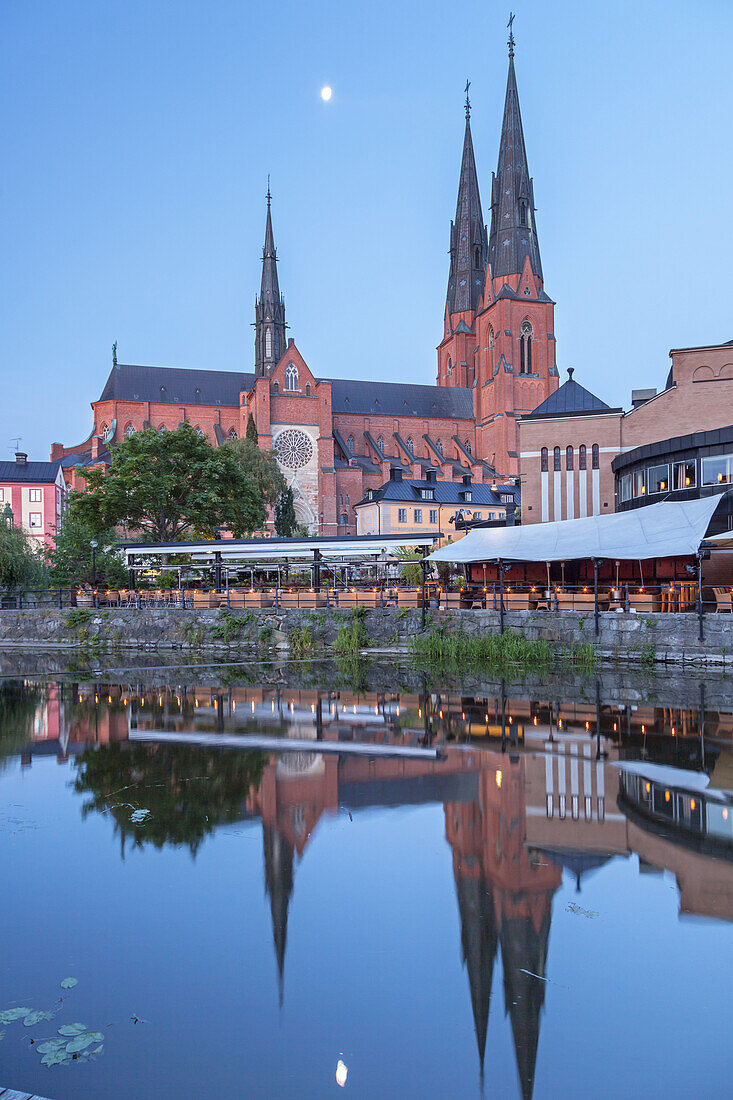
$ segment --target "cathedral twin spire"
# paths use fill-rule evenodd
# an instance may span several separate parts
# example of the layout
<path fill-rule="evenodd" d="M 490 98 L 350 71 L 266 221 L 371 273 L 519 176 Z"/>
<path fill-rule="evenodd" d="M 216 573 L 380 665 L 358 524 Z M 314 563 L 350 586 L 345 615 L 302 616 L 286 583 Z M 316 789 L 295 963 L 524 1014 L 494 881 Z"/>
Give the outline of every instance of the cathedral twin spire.
<path fill-rule="evenodd" d="M 491 226 L 488 235 L 483 220 L 470 124 L 470 103 L 466 86 L 466 125 L 455 221 L 451 223 L 450 270 L 446 307 L 449 314 L 475 310 L 483 293 L 488 263 L 493 278 L 521 273 L 528 256 L 534 275 L 543 279 L 534 215 L 533 183 L 529 174 L 514 66 L 514 37 L 510 31 L 509 46 L 509 68 L 497 170 L 492 176 L 491 205 Z"/>

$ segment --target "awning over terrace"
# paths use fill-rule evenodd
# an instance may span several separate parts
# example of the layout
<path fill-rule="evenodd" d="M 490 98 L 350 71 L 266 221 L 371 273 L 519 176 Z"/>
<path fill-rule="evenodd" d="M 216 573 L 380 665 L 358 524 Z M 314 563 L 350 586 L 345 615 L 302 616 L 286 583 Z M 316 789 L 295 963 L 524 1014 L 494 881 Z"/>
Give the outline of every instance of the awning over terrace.
<path fill-rule="evenodd" d="M 381 536 L 325 537 L 253 539 L 229 539 L 163 543 L 120 543 L 128 564 L 131 557 L 136 559 L 164 555 L 168 557 L 186 555 L 197 561 L 211 561 L 217 554 L 223 563 L 257 563 L 269 561 L 286 561 L 306 560 L 312 562 L 316 556 L 324 560 L 334 559 L 373 560 L 392 556 L 399 547 L 429 547 L 442 538 L 442 533 L 435 531 L 413 536 Z"/>
<path fill-rule="evenodd" d="M 516 562 L 547 562 L 591 559 L 642 560 L 696 555 L 715 510 L 722 498 L 717 495 L 688 501 L 666 501 L 611 515 L 504 528 L 474 529 L 458 542 L 441 548 L 429 556 L 429 560 L 458 563 L 497 561 Z"/>

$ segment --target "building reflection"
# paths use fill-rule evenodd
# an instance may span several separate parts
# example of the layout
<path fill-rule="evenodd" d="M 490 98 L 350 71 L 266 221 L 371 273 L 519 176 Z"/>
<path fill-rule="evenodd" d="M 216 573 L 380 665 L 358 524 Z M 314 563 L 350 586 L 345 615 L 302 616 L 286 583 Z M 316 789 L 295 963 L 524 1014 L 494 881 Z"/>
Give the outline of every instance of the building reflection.
<path fill-rule="evenodd" d="M 446 839 L 451 849 L 464 963 L 474 1022 L 479 1067 L 483 1075 L 490 1015 L 499 996 L 510 1022 L 522 1096 L 532 1096 L 546 981 L 553 897 L 567 874 L 581 890 L 584 877 L 613 859 L 637 855 L 642 873 L 673 872 L 680 892 L 680 911 L 733 921 L 733 713 L 705 710 L 703 693 L 699 708 L 605 704 L 599 698 L 562 703 L 519 698 L 502 689 L 490 699 L 427 692 L 412 694 L 334 692 L 280 687 L 147 687 L 96 683 L 47 684 L 35 699 L 22 760 L 29 767 L 35 754 L 54 754 L 61 762 L 77 756 L 80 774 L 95 778 L 78 788 L 93 793 L 95 809 L 103 809 L 121 785 L 144 786 L 152 776 L 175 797 L 160 796 L 153 817 L 179 814 L 189 773 L 225 774 L 218 796 L 207 801 L 205 832 L 234 820 L 260 820 L 263 839 L 264 883 L 269 902 L 280 1002 L 284 997 L 288 920 L 298 867 L 323 818 L 343 810 L 353 814 L 370 807 L 434 804 L 443 806 Z M 265 733 L 313 741 L 313 751 L 257 754 L 258 765 L 233 771 L 225 762 L 256 755 L 134 741 L 138 734 L 200 732 Z M 441 760 L 343 755 L 319 751 L 326 742 L 442 747 Z M 123 816 L 116 823 L 139 843 L 189 843 L 193 854 L 205 833 L 193 821 L 189 837 L 178 821 L 135 827 Z M 499 960 L 504 996 L 494 988 Z"/>

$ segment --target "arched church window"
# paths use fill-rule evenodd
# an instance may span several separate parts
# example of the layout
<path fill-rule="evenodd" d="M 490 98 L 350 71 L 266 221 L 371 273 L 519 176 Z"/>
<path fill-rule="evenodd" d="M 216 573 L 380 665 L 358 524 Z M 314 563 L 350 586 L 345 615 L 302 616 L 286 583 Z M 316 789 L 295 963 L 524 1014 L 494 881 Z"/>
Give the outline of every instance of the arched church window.
<path fill-rule="evenodd" d="M 384 450 L 385 444 L 383 436 L 380 435 L 377 439 L 377 447 L 381 454 L 384 455 Z"/>
<path fill-rule="evenodd" d="M 99 434 L 103 437 L 105 437 L 108 433 L 108 427 L 107 423 L 103 423 L 100 430 Z"/>
<path fill-rule="evenodd" d="M 343 527 L 344 526 L 348 525 L 348 516 L 346 513 L 342 513 L 340 517 L 340 523 Z"/>
<path fill-rule="evenodd" d="M 273 384 L 273 391 L 274 395 L 279 393 L 279 385 L 277 381 L 276 380 Z"/>
<path fill-rule="evenodd" d="M 339 494 L 339 505 L 342 506 L 343 506 L 343 494 Z"/>
<path fill-rule="evenodd" d="M 520 201 L 520 225 L 525 226 L 527 225 L 527 205 L 525 201 Z"/>
<path fill-rule="evenodd" d="M 592 469 L 599 469 L 599 446 L 597 443 L 592 445 Z"/>
<path fill-rule="evenodd" d="M 464 448 L 469 455 L 472 455 L 472 450 L 471 441 L 468 439 L 466 439 L 464 444 Z"/>
<path fill-rule="evenodd" d="M 353 455 L 355 452 L 355 440 L 353 435 L 349 435 L 347 439 L 347 450 L 350 455 Z"/>
<path fill-rule="evenodd" d="M 195 432 L 199 438 L 205 438 L 205 433 L 201 427 L 200 426 L 196 426 L 194 430 L 195 430 Z"/>
<path fill-rule="evenodd" d="M 541 472 L 548 472 L 548 448 L 544 446 L 541 450 Z"/>
<path fill-rule="evenodd" d="M 294 364 L 289 364 L 286 368 L 285 374 L 286 390 L 290 391 L 294 391 L 298 389 L 298 371 Z"/>
<path fill-rule="evenodd" d="M 579 448 L 579 463 L 578 461 L 579 470 L 586 470 L 586 445 L 580 445 Z"/>
<path fill-rule="evenodd" d="M 228 438 L 234 440 L 238 439 L 238 434 L 235 428 L 231 428 L 228 434 Z"/>
<path fill-rule="evenodd" d="M 572 446 L 568 446 L 566 449 L 566 470 L 572 471 L 574 467 L 574 455 Z"/>
<path fill-rule="evenodd" d="M 345 501 L 347 505 L 350 503 L 350 500 L 348 492 L 345 497 Z"/>
<path fill-rule="evenodd" d="M 560 446 L 555 446 L 553 454 L 553 465 L 554 471 L 561 471 L 561 455 Z"/>
<path fill-rule="evenodd" d="M 447 364 L 447 376 L 450 377 L 452 376 L 453 366 L 451 357 L 449 357 Z"/>
<path fill-rule="evenodd" d="M 414 443 L 412 438 L 408 437 L 406 441 L 407 451 L 412 455 L 414 455 Z"/>
<path fill-rule="evenodd" d="M 124 429 L 124 433 L 125 437 L 129 438 L 134 435 L 136 430 L 134 424 L 128 423 Z"/>
<path fill-rule="evenodd" d="M 493 327 L 490 326 L 488 336 L 488 340 L 489 360 L 492 373 L 493 375 L 494 363 L 494 359 L 495 339 Z"/>
<path fill-rule="evenodd" d="M 306 396 L 310 396 L 311 394 L 311 387 L 310 382 L 306 383 Z"/>
<path fill-rule="evenodd" d="M 270 329 L 267 329 L 265 335 L 265 357 L 269 359 L 272 355 L 272 333 Z"/>
<path fill-rule="evenodd" d="M 158 428 L 158 434 L 165 434 L 168 430 L 165 424 L 161 424 Z"/>
<path fill-rule="evenodd" d="M 525 374 L 532 372 L 532 347 L 533 331 L 531 323 L 528 319 L 522 322 L 520 333 L 520 373 Z"/>

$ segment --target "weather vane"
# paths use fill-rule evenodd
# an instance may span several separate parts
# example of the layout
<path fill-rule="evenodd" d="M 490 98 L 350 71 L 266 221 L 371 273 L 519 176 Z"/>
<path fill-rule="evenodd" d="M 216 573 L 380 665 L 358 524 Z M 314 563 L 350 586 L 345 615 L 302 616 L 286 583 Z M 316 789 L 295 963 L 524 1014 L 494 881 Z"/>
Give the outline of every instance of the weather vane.
<path fill-rule="evenodd" d="M 510 12 L 509 20 L 507 25 L 510 31 L 508 42 L 509 50 L 509 57 L 514 58 L 514 49 L 515 43 L 513 33 L 513 22 L 515 18 L 515 13 Z"/>
<path fill-rule="evenodd" d="M 469 90 L 471 82 L 469 79 L 467 79 L 465 88 L 466 100 L 465 105 L 466 115 L 466 119 L 470 119 L 470 107 Z"/>
<path fill-rule="evenodd" d="M 266 195 L 268 207 L 269 209 L 271 201 L 270 182 L 270 175 L 268 172 L 267 183 L 267 193 Z"/>

